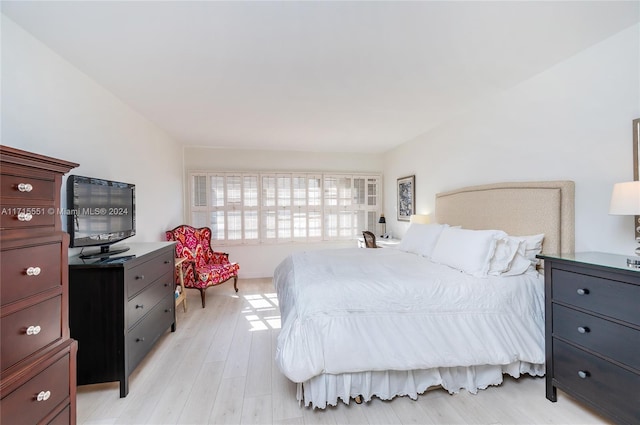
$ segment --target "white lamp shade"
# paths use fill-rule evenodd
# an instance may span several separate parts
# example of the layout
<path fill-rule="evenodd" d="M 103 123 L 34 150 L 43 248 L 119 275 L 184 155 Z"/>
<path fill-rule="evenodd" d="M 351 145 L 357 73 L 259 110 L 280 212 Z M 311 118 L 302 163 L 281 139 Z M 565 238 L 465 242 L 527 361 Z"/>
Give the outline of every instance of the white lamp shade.
<path fill-rule="evenodd" d="M 421 215 L 417 214 L 415 215 L 411 215 L 410 218 L 410 223 L 425 224 L 429 224 L 430 222 L 430 216 L 428 215 Z"/>
<path fill-rule="evenodd" d="M 629 182 L 617 183 L 614 186 L 611 199 L 609 214 L 618 215 L 640 215 L 640 181 L 633 181 Z"/>

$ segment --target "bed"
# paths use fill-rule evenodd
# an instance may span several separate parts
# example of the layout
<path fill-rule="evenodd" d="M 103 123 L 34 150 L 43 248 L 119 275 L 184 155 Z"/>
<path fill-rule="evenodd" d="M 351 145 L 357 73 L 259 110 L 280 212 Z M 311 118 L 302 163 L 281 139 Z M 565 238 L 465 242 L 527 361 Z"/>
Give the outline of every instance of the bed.
<path fill-rule="evenodd" d="M 349 249 L 296 252 L 285 259 L 274 271 L 274 281 L 281 312 L 282 326 L 276 346 L 276 362 L 283 373 L 297 385 L 297 398 L 306 406 L 320 408 L 357 398 L 368 402 L 374 395 L 384 400 L 406 395 L 414 399 L 429 388 L 439 386 L 452 393 L 465 389 L 473 393 L 492 385 L 500 385 L 505 373 L 517 378 L 522 374 L 544 376 L 544 285 L 535 254 L 574 252 L 574 183 L 569 181 L 503 183 L 470 187 L 436 194 L 435 225 L 411 225 L 399 249 Z"/>

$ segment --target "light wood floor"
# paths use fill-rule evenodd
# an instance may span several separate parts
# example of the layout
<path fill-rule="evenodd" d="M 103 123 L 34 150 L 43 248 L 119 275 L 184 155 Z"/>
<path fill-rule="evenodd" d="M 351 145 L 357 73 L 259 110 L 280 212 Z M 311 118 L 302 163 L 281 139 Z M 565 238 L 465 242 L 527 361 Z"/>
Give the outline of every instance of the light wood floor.
<path fill-rule="evenodd" d="M 295 399 L 295 386 L 281 374 L 273 360 L 280 319 L 271 279 L 253 279 L 238 281 L 240 292 L 235 294 L 231 283 L 207 291 L 207 308 L 201 309 L 198 291 L 187 290 L 188 310 L 185 314 L 180 306 L 177 311 L 177 332 L 167 332 L 130 377 L 130 392 L 126 398 L 119 398 L 118 383 L 78 386 L 77 410 L 78 424 L 408 424 L 600 424 L 608 422 L 585 409 L 560 391 L 558 403 L 546 401 L 543 378 L 524 377 L 518 380 L 506 377 L 503 385 L 482 391 L 475 395 L 464 392 L 453 396 L 441 389 L 430 390 L 415 401 L 403 396 L 390 401 L 373 400 L 365 405 L 343 404 L 323 410 L 300 407 Z"/>

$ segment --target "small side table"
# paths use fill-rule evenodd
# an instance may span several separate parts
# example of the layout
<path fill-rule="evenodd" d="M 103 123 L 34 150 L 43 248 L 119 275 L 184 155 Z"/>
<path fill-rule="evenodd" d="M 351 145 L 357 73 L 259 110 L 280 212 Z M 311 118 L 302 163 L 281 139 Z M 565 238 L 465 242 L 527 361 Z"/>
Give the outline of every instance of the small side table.
<path fill-rule="evenodd" d="M 182 264 L 187 258 L 175 258 L 175 266 L 178 272 L 180 291 L 179 296 L 175 299 L 175 303 L 176 309 L 180 303 L 183 303 L 183 308 L 184 312 L 187 312 L 187 305 L 186 294 L 184 284 L 184 277 L 182 268 Z"/>

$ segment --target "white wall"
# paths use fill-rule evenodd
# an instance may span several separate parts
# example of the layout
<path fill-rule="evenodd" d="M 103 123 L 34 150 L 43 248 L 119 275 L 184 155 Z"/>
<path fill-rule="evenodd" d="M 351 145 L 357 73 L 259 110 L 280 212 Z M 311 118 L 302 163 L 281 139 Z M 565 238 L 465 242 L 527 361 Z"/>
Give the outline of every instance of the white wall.
<path fill-rule="evenodd" d="M 183 222 L 182 187 L 182 147 L 151 123 L 2 14 L 2 117 L 1 130 L 2 144 L 78 163 L 79 167 L 70 172 L 75 174 L 121 181 L 136 184 L 137 235 L 126 242 L 138 242 L 164 240 L 164 231 Z"/>
<path fill-rule="evenodd" d="M 373 154 L 319 153 L 235 150 L 192 147 L 185 147 L 185 182 L 188 182 L 188 172 L 193 171 L 290 171 L 311 172 L 315 171 L 344 172 L 381 173 L 383 168 L 383 154 Z M 292 251 L 332 248 L 355 247 L 356 241 L 328 242 L 273 244 L 265 245 L 230 245 L 214 247 L 230 254 L 231 260 L 240 263 L 240 277 L 247 278 L 272 276 L 275 267 Z M 188 216 L 187 210 L 184 217 Z"/>
<path fill-rule="evenodd" d="M 383 170 L 384 154 L 343 153 L 305 152 L 285 152 L 265 150 L 244 150 L 220 149 L 201 147 L 185 147 L 185 169 L 187 173 L 193 170 L 240 171 L 294 171 L 309 172 L 313 171 L 379 173 Z"/>
<path fill-rule="evenodd" d="M 190 170 L 279 170 L 286 171 L 383 172 L 385 180 L 384 195 L 388 229 L 401 236 L 407 224 L 395 222 L 395 184 L 398 177 L 416 173 L 418 213 L 429 212 L 433 207 L 434 193 L 462 186 L 511 180 L 573 179 L 576 183 L 576 249 L 629 253 L 634 247 L 632 218 L 607 215 L 612 183 L 632 179 L 631 119 L 640 117 L 640 24 L 628 29 L 590 48 L 492 99 L 480 99 L 476 106 L 432 131 L 385 154 L 378 155 L 221 150 L 202 148 L 185 148 L 183 169 L 183 151 L 179 145 L 159 129 L 8 19 L 2 15 L 2 144 L 81 163 L 72 173 L 131 182 L 137 185 L 138 235 L 130 241 L 163 240 L 163 231 L 183 222 L 183 179 Z M 278 262 L 293 250 L 323 248 L 345 244 L 287 244 L 263 246 L 228 246 L 224 248 L 241 264 L 242 277 L 270 276 Z"/>
<path fill-rule="evenodd" d="M 621 32 L 560 63 L 494 98 L 478 101 L 476 105 L 443 125 L 389 152 L 385 160 L 385 201 L 388 226 L 396 234 L 404 234 L 408 224 L 395 221 L 396 178 L 416 174 L 417 213 L 433 212 L 435 193 L 469 185 L 509 181 L 568 179 L 576 182 L 576 251 L 595 250 L 629 254 L 635 247 L 632 217 L 608 216 L 611 191 L 614 182 L 633 180 L 632 161 L 632 119 L 640 117 L 640 24 Z"/>

